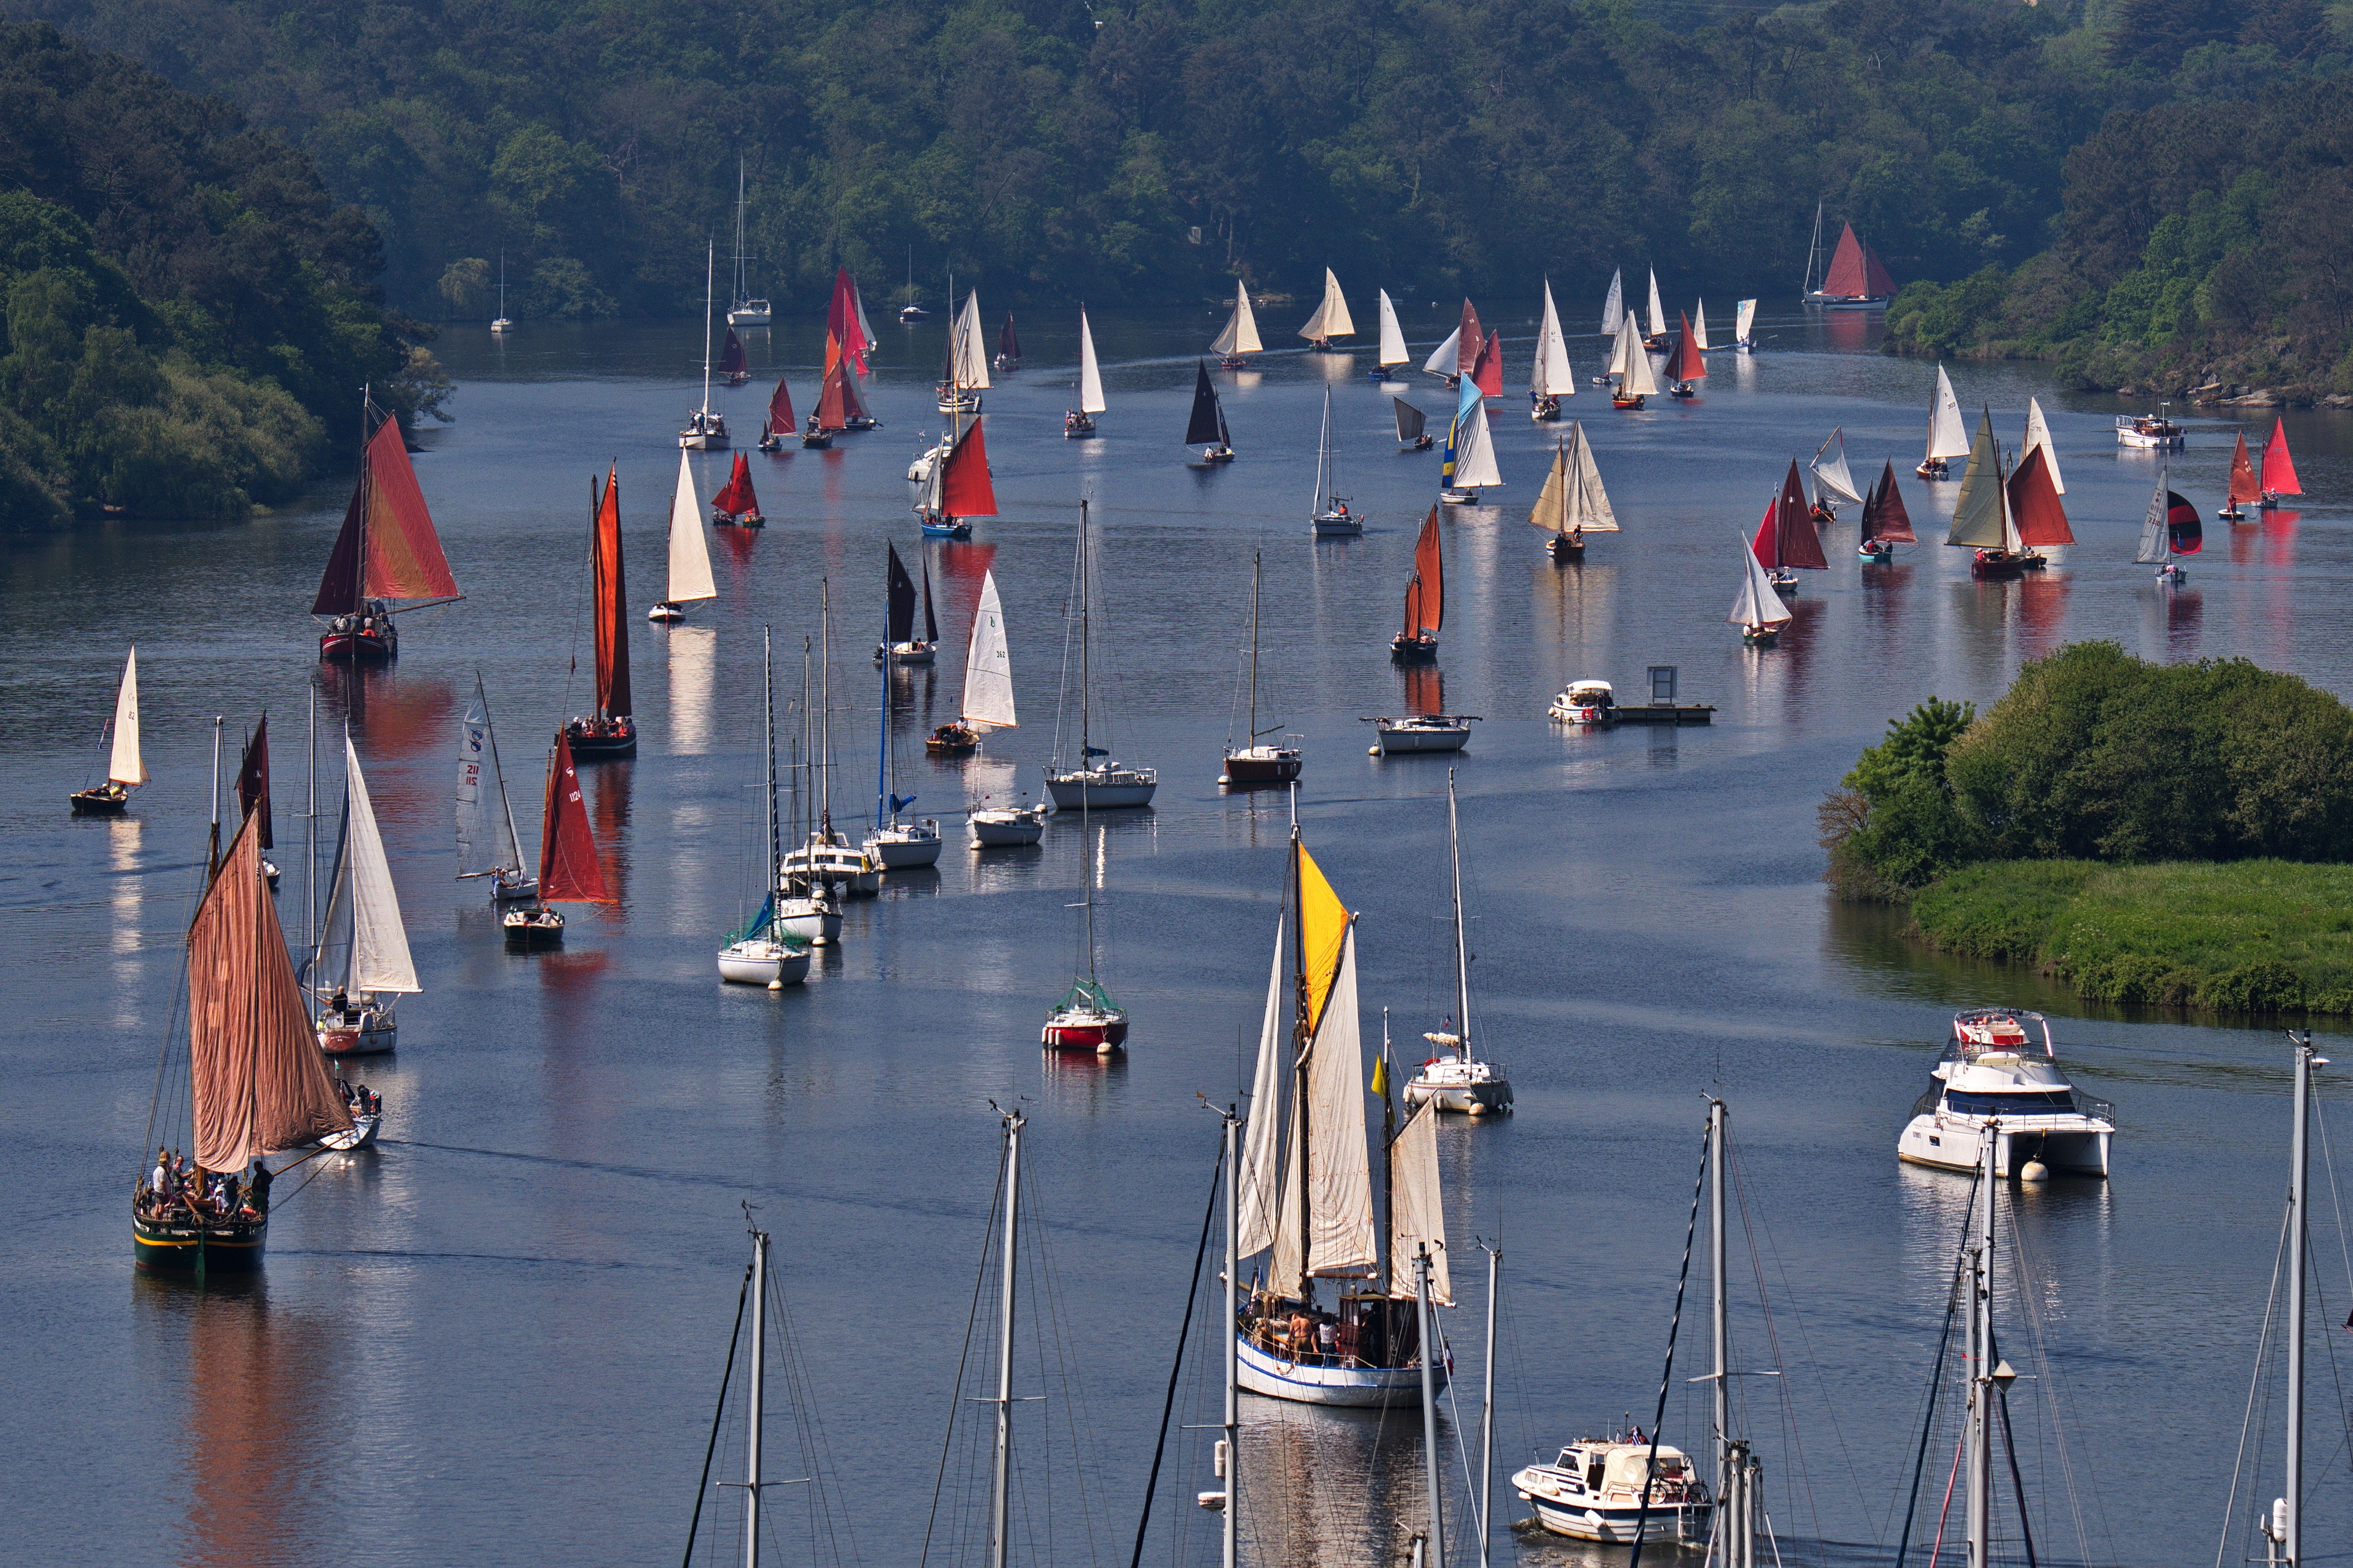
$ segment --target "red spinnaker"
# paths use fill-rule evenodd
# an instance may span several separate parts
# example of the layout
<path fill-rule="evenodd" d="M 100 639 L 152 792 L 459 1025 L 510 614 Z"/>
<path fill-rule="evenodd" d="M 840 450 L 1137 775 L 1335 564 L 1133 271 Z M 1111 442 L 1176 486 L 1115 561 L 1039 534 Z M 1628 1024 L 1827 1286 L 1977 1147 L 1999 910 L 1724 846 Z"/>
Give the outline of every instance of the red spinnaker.
<path fill-rule="evenodd" d="M 2168 490 L 2167 521 L 2169 550 L 2173 554 L 2199 553 L 2202 547 L 2202 521 L 2197 506 L 2177 492 Z"/>
<path fill-rule="evenodd" d="M 950 450 L 943 478 L 941 510 L 951 517 L 997 516 L 997 504 L 989 472 L 981 420 L 977 418 Z"/>
<path fill-rule="evenodd" d="M 2008 498 L 2013 521 L 2021 543 L 2031 548 L 2067 545 L 2075 542 L 2041 446 L 2031 447 L 2008 480 Z"/>
<path fill-rule="evenodd" d="M 397 602 L 435 603 L 462 598 L 445 558 L 396 421 L 387 417 L 366 445 L 360 474 L 311 611 L 314 616 L 355 614 L 366 599 L 378 598 Z M 364 533 L 367 557 L 363 573 L 359 549 Z"/>
<path fill-rule="evenodd" d="M 541 901 L 615 902 L 607 891 L 566 734 L 559 731 L 547 778 L 539 878 Z"/>
<path fill-rule="evenodd" d="M 2274 428 L 2264 448 L 2262 471 L 2263 489 L 2273 495 L 2299 496 L 2303 494 L 2290 454 L 2284 432 L 2284 420 L 2275 416 Z"/>

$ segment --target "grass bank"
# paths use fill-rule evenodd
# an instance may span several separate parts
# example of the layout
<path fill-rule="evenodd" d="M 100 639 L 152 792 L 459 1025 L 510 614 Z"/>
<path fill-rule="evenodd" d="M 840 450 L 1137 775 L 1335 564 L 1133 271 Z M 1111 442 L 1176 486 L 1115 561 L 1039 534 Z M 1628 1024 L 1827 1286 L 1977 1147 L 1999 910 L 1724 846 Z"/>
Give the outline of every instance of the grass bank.
<path fill-rule="evenodd" d="M 2199 1008 L 2223 1013 L 2281 1012 L 2353 1016 L 2353 865 L 2251 860 L 2119 866 L 2084 860 L 2021 860 L 1978 864 L 1950 873 L 1917 891 L 1912 905 L 1915 935 L 1936 951 L 2034 964 L 2088 999 Z"/>

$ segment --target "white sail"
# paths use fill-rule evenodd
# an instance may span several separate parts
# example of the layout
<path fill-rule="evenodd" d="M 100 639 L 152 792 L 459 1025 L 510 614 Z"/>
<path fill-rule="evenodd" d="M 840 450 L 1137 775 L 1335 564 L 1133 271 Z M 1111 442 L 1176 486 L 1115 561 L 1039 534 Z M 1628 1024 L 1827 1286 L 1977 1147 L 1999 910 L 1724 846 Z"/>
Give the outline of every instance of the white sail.
<path fill-rule="evenodd" d="M 1712 346 L 1708 340 L 1704 297 L 1695 301 L 1694 329 L 1695 344 L 1702 351 L 1708 351 Z"/>
<path fill-rule="evenodd" d="M 1459 489 L 1479 489 L 1504 485 L 1498 469 L 1483 400 L 1475 398 L 1460 423 L 1457 437 L 1453 485 Z"/>
<path fill-rule="evenodd" d="M 1726 619 L 1731 623 L 1754 629 L 1786 624 L 1792 617 L 1785 604 L 1779 599 L 1749 539 L 1740 536 L 1740 548 L 1745 569 L 1741 592 Z"/>
<path fill-rule="evenodd" d="M 863 306 L 862 294 L 853 280 L 851 287 L 851 294 L 856 319 L 864 342 L 870 353 L 877 344 L 878 340 Z"/>
<path fill-rule="evenodd" d="M 1289 1021 L 1283 1004 L 1284 924 L 1279 916 L 1258 1059 L 1244 1139 L 1241 1171 L 1235 1194 L 1238 1202 L 1237 1245 L 1239 1257 L 1252 1257 L 1274 1244 L 1280 1200 L 1278 1163 L 1283 1124 L 1281 1109 Z"/>
<path fill-rule="evenodd" d="M 1299 332 L 1298 336 L 1314 342 L 1354 334 L 1353 321 L 1335 274 L 1327 268 L 1325 275 L 1325 290 L 1317 309 Z"/>
<path fill-rule="evenodd" d="M 2020 461 L 2023 461 L 2026 454 L 2039 447 L 2042 451 L 2047 471 L 2056 492 L 2064 495 L 2065 487 L 2061 475 L 2052 437 L 2038 400 L 2031 396 L 2025 429 L 2024 442 L 2020 450 Z"/>
<path fill-rule="evenodd" d="M 2163 565 L 2169 558 L 2168 530 L 2168 480 L 2162 469 L 2143 522 L 2138 547 L 2134 557 L 2135 563 Z"/>
<path fill-rule="evenodd" d="M 131 787 L 149 782 L 142 756 L 135 646 L 130 650 L 119 690 L 113 723 L 112 745 L 109 771 L 110 780 Z"/>
<path fill-rule="evenodd" d="M 1937 367 L 1936 384 L 1933 397 L 1926 456 L 1930 460 L 1968 456 L 1972 447 L 1954 392 L 1942 364 Z"/>
<path fill-rule="evenodd" d="M 1556 305 L 1547 279 L 1544 286 L 1544 310 L 1532 368 L 1531 391 L 1541 395 L 1572 395 L 1577 392 Z"/>
<path fill-rule="evenodd" d="M 1757 303 L 1756 299 L 1738 300 L 1736 323 L 1736 341 L 1739 342 L 1750 342 Z"/>
<path fill-rule="evenodd" d="M 1080 411 L 1091 415 L 1105 411 L 1105 405 L 1100 372 L 1087 317 L 1082 308 L 1081 314 L 1081 386 Z"/>
<path fill-rule="evenodd" d="M 1223 356 L 1244 355 L 1263 352 L 1247 292 L 1246 285 L 1238 283 L 1235 306 L 1226 324 L 1210 346 L 1210 352 Z"/>
<path fill-rule="evenodd" d="M 1365 1113 L 1365 1070 L 1359 1030 L 1354 929 L 1344 939 L 1341 960 L 1311 1048 L 1307 1067 L 1310 1226 L 1307 1271 L 1317 1277 L 1363 1277 L 1377 1263 Z"/>
<path fill-rule="evenodd" d="M 676 604 L 715 597 L 716 593 L 707 545 L 702 533 L 702 510 L 686 452 L 682 450 L 669 528 L 667 602 Z"/>
<path fill-rule="evenodd" d="M 415 993 L 420 990 L 405 932 L 395 888 L 355 749 L 346 735 L 348 818 L 346 832 L 347 866 L 338 868 L 349 883 L 353 911 L 351 985 L 357 990 L 380 993 Z"/>
<path fill-rule="evenodd" d="M 1654 395 L 1660 391 L 1650 361 L 1649 353 L 1642 343 L 1633 316 L 1629 312 L 1621 325 L 1620 341 L 1623 361 L 1622 367 L 1612 365 L 1622 376 L 1620 390 L 1628 395 Z"/>
<path fill-rule="evenodd" d="M 1008 653 L 1000 603 L 992 573 L 985 573 L 983 587 L 968 645 L 961 706 L 962 721 L 976 729 L 1012 728 L 1017 724 Z"/>
<path fill-rule="evenodd" d="M 523 860 L 506 795 L 484 689 L 478 675 L 477 692 L 461 721 L 458 745 L 455 807 L 457 847 L 460 878 L 479 876 L 501 869 L 519 873 Z"/>
<path fill-rule="evenodd" d="M 1565 529 L 1573 528 L 1590 532 L 1620 531 L 1597 468 L 1589 438 L 1584 434 L 1580 422 L 1572 422 L 1570 439 L 1564 459 L 1565 501 Z"/>
<path fill-rule="evenodd" d="M 1601 322 L 1601 332 L 1603 336 L 1614 338 L 1619 334 L 1624 315 L 1622 301 L 1622 269 L 1614 270 L 1605 300 Z"/>
<path fill-rule="evenodd" d="M 1840 426 L 1819 447 L 1810 468 L 1818 482 L 1818 489 L 1826 489 L 1840 500 L 1852 503 L 1860 502 L 1862 498 L 1856 492 L 1844 451 L 1842 429 Z"/>
<path fill-rule="evenodd" d="M 992 384 L 989 376 L 989 356 L 976 289 L 968 292 L 965 308 L 958 317 L 955 327 L 954 348 L 955 382 L 965 389 L 988 389 Z"/>
<path fill-rule="evenodd" d="M 1439 1111 L 1433 1100 L 1415 1111 L 1390 1146 L 1390 1221 L 1391 1296 L 1409 1300 L 1416 1296 L 1412 1262 L 1420 1247 L 1427 1247 L 1430 1258 L 1430 1299 L 1439 1305 L 1453 1305 L 1447 1259 L 1445 1228 L 1436 1129 Z"/>
<path fill-rule="evenodd" d="M 1621 314 L 1613 340 L 1606 370 L 1609 375 L 1622 376 L 1630 374 L 1630 362 L 1641 353 L 1638 333 L 1632 319 Z"/>
<path fill-rule="evenodd" d="M 1667 331 L 1655 270 L 1651 269 L 1649 279 L 1649 336 L 1655 338 L 1663 338 Z"/>
<path fill-rule="evenodd" d="M 1384 289 L 1378 292 L 1379 336 L 1379 364 L 1384 368 L 1407 362 L 1409 357 L 1393 304 Z"/>
<path fill-rule="evenodd" d="M 1461 330 L 1459 324 L 1437 348 L 1425 363 L 1422 369 L 1425 374 L 1451 377 L 1458 374 L 1458 355 Z"/>

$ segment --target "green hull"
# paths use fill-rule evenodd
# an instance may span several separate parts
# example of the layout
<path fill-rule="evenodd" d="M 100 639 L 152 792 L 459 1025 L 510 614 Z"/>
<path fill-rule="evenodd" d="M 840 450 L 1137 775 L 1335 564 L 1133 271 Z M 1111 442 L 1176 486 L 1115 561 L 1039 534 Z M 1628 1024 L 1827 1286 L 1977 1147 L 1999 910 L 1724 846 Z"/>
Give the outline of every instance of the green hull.
<path fill-rule="evenodd" d="M 253 1273 L 262 1268 L 268 1217 L 202 1225 L 190 1217 L 170 1222 L 149 1221 L 133 1215 L 134 1267 L 153 1272 L 195 1274 L 200 1268 L 207 1273 Z"/>

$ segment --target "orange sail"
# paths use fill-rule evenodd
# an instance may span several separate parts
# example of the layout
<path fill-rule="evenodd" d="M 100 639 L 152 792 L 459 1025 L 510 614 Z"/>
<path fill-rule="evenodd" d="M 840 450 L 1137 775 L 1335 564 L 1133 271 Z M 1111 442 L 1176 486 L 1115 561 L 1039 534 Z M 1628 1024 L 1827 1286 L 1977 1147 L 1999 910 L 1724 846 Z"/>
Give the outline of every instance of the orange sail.
<path fill-rule="evenodd" d="M 1502 354 L 1499 331 L 1491 331 L 1478 354 L 1472 374 L 1473 383 L 1483 395 L 1500 396 L 1502 393 Z"/>
<path fill-rule="evenodd" d="M 837 363 L 847 362 L 859 374 L 866 372 L 866 357 L 869 347 L 859 317 L 855 282 L 845 268 L 838 268 L 835 286 L 828 306 L 827 323 L 826 370 L 829 373 Z"/>
<path fill-rule="evenodd" d="M 2253 468 L 2242 429 L 2238 433 L 2229 477 L 2228 500 L 2233 505 L 2261 500 L 2262 489 Z"/>
<path fill-rule="evenodd" d="M 1663 370 L 1670 382 L 1685 383 L 1706 377 L 1708 372 L 1687 313 L 1679 312 L 1680 334 L 1672 350 Z"/>
<path fill-rule="evenodd" d="M 541 901 L 617 902 L 607 892 L 566 734 L 559 731 L 547 777 L 539 877 Z"/>
<path fill-rule="evenodd" d="M 940 510 L 950 517 L 997 516 L 997 506 L 986 453 L 982 421 L 976 418 L 971 427 L 958 439 L 947 456 L 942 481 Z"/>
<path fill-rule="evenodd" d="M 740 517 L 757 513 L 759 510 L 745 453 L 739 451 L 734 455 L 733 470 L 728 483 L 711 501 L 714 512 L 730 517 Z"/>
<path fill-rule="evenodd" d="M 616 467 L 603 488 L 596 509 L 592 550 L 596 706 L 599 714 L 607 717 L 629 716 L 633 712 L 629 669 L 628 618 Z"/>
<path fill-rule="evenodd" d="M 312 615 L 335 616 L 358 613 L 368 599 L 384 599 L 409 608 L 462 598 L 447 563 L 396 421 L 386 417 L 364 447 L 360 473 L 314 603 Z"/>
<path fill-rule="evenodd" d="M 1434 504 L 1425 520 L 1415 548 L 1415 577 L 1408 591 L 1408 635 L 1436 637 L 1442 626 L 1444 599 L 1442 554 L 1437 509 Z"/>
<path fill-rule="evenodd" d="M 301 994 L 260 862 L 258 824 L 249 816 L 238 830 L 187 936 L 192 1108 L 196 1164 L 209 1171 L 237 1171 L 257 1156 L 308 1143 L 353 1124 L 325 1069 L 311 1018 Z"/>
<path fill-rule="evenodd" d="M 1793 459 L 1782 487 L 1769 504 L 1751 545 L 1759 563 L 1769 569 L 1804 568 L 1826 570 L 1828 565 L 1806 502 L 1797 464 Z"/>
<path fill-rule="evenodd" d="M 798 426 L 786 378 L 781 375 L 770 399 L 766 419 L 766 432 L 780 437 L 795 433 Z"/>
<path fill-rule="evenodd" d="M 2031 548 L 2067 545 L 2075 542 L 2041 446 L 2032 447 L 2008 479 L 2007 489 L 2012 520 L 2021 544 Z"/>
<path fill-rule="evenodd" d="M 2300 485 L 2290 454 L 2284 432 L 2284 420 L 2275 416 L 2274 428 L 2264 448 L 2262 471 L 2262 488 L 2265 493 L 2275 496 L 2302 496 Z"/>

